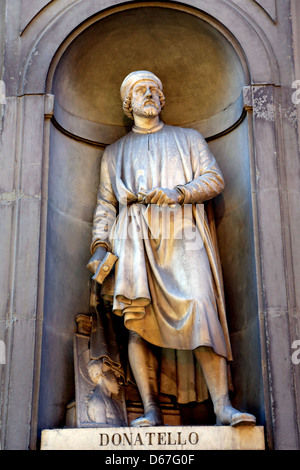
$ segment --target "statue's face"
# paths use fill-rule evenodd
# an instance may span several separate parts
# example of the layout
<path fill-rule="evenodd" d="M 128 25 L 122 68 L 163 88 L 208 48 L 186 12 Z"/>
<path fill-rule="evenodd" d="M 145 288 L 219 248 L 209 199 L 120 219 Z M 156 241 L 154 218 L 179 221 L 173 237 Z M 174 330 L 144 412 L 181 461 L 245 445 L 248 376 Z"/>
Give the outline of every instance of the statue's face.
<path fill-rule="evenodd" d="M 111 370 L 108 370 L 105 374 L 105 384 L 107 388 L 111 394 L 118 394 L 121 386 L 121 382 L 118 376 L 117 377 L 117 373 L 115 373 Z"/>
<path fill-rule="evenodd" d="M 161 106 L 159 93 L 159 89 L 155 82 L 148 80 L 138 81 L 133 87 L 132 92 L 132 100 L 131 104 L 133 112 L 133 114 L 144 117 L 154 117 L 158 116 L 161 111 Z"/>

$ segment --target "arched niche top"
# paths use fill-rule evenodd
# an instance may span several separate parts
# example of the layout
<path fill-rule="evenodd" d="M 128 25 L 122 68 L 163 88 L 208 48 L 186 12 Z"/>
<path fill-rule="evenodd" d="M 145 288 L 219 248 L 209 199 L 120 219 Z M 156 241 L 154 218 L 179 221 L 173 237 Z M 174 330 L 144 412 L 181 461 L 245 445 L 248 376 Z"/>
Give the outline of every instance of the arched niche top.
<path fill-rule="evenodd" d="M 256 24 L 255 20 L 250 17 L 237 5 L 229 0 L 215 0 L 211 3 L 204 0 L 185 0 L 180 3 L 174 2 L 131 2 L 102 0 L 100 5 L 98 0 L 79 0 L 71 3 L 66 7 L 58 11 L 50 20 L 46 9 L 29 25 L 25 32 L 26 40 L 26 48 L 23 52 L 23 66 L 19 77 L 18 94 L 40 93 L 51 92 L 54 72 L 62 54 L 71 42 L 75 38 L 90 25 L 102 18 L 119 11 L 132 10 L 136 8 L 154 6 L 181 11 L 185 11 L 206 21 L 216 27 L 230 42 L 234 43 L 234 47 L 244 61 L 244 70 L 249 72 L 248 83 L 270 83 L 280 85 L 280 80 L 275 51 L 261 28 Z"/>
<path fill-rule="evenodd" d="M 207 137 L 222 132 L 237 121 L 243 111 L 242 89 L 246 82 L 244 71 L 239 57 L 230 43 L 218 30 L 205 21 L 189 13 L 173 9 L 151 6 L 131 9 L 112 14 L 92 24 L 73 40 L 60 59 L 55 72 L 51 91 L 55 96 L 55 104 L 54 115 L 57 122 L 70 133 L 92 141 L 110 143 L 126 133 L 132 123 L 124 117 L 119 90 L 121 82 L 126 75 L 134 70 L 151 70 L 159 76 L 163 83 L 166 100 L 166 107 L 162 114 L 164 122 L 168 124 L 196 128 Z"/>

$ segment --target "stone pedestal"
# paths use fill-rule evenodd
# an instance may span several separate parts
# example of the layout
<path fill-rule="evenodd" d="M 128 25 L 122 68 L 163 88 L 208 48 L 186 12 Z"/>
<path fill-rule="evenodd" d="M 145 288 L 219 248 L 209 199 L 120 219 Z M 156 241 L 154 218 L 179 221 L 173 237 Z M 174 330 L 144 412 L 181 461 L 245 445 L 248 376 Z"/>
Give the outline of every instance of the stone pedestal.
<path fill-rule="evenodd" d="M 131 427 L 105 428 L 58 429 L 46 430 L 42 431 L 41 450 L 89 450 L 122 451 L 126 450 L 135 451 L 159 451 L 163 452 L 174 451 L 223 450 L 265 450 L 264 428 L 260 426 L 253 427 L 243 426 L 235 428 L 228 426 L 163 426 L 156 427 L 135 428 Z"/>

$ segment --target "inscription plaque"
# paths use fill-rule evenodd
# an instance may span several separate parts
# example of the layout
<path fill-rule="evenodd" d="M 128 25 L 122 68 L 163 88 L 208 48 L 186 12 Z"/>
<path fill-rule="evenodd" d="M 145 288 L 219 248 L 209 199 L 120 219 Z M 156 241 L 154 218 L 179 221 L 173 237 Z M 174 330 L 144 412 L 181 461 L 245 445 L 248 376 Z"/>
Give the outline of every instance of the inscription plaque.
<path fill-rule="evenodd" d="M 97 450 L 108 451 L 141 450 L 154 451 L 158 450 L 162 451 L 221 450 L 265 450 L 263 426 L 241 426 L 236 428 L 229 426 L 157 426 L 153 427 L 137 428 L 133 427 L 65 429 L 44 430 L 42 433 L 41 450 Z"/>

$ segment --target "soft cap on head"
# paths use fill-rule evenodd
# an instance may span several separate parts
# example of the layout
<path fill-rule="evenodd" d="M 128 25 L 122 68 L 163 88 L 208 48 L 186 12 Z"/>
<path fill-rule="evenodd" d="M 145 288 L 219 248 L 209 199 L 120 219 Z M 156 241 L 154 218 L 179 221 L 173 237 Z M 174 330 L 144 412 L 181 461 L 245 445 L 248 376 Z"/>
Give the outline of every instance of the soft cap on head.
<path fill-rule="evenodd" d="M 129 74 L 124 80 L 121 86 L 120 91 L 122 101 L 125 101 L 124 100 L 131 89 L 138 81 L 145 80 L 150 80 L 156 83 L 162 92 L 163 87 L 160 79 L 151 72 L 141 70 L 143 71 L 135 71 Z"/>

